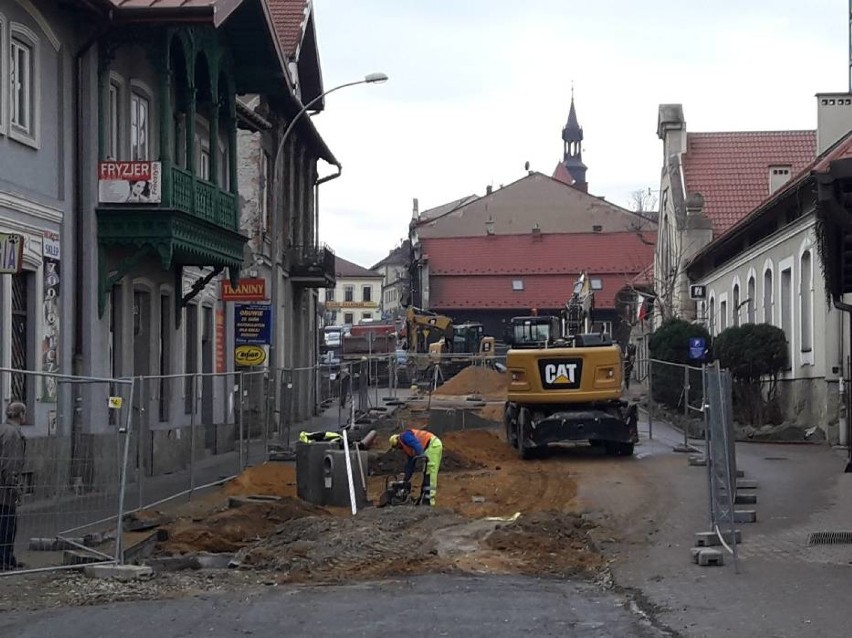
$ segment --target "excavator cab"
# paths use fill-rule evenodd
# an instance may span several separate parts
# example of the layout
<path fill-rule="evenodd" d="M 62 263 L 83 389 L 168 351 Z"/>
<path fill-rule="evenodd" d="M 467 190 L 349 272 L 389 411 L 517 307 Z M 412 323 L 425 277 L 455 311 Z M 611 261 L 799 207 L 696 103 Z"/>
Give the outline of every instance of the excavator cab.
<path fill-rule="evenodd" d="M 506 342 L 509 347 L 518 349 L 551 347 L 562 338 L 562 330 L 560 318 L 553 316 L 527 316 L 512 318 L 506 336 Z"/>
<path fill-rule="evenodd" d="M 470 322 L 454 326 L 452 343 L 452 352 L 457 353 L 470 353 L 475 354 L 480 351 L 480 345 L 484 336 L 484 328 L 482 324 Z"/>

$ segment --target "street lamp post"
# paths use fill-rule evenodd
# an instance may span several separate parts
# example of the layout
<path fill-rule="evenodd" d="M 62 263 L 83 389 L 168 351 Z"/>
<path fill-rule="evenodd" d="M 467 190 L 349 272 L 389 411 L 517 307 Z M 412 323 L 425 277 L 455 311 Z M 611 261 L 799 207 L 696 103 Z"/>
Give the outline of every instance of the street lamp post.
<path fill-rule="evenodd" d="M 272 166 L 274 200 L 279 200 L 278 193 L 275 183 L 283 150 L 287 140 L 301 117 L 316 103 L 329 94 L 347 87 L 363 84 L 377 84 L 385 82 L 389 79 L 386 74 L 378 72 L 366 75 L 363 79 L 338 85 L 322 93 L 306 103 L 290 121 L 284 131 L 279 141 Z M 279 206 L 274 206 L 272 220 L 273 224 L 272 287 L 273 321 L 277 324 L 277 311 L 281 307 L 280 298 L 280 281 L 282 266 L 282 255 L 284 248 L 283 229 L 281 224 L 283 212 L 278 210 Z M 270 361 L 274 377 L 276 369 L 283 367 L 278 346 L 278 329 L 276 324 L 273 328 L 272 342 L 270 346 Z M 280 438 L 284 430 L 281 426 L 280 417 L 278 386 L 274 390 L 278 429 Z M 289 441 L 283 442 L 289 447 Z M 340 163 L 337 170 L 341 170 Z"/>

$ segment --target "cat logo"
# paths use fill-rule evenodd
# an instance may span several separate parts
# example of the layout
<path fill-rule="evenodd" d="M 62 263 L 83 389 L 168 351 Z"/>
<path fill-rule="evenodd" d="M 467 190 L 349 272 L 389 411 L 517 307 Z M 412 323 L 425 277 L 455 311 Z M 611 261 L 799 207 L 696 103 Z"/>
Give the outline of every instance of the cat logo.
<path fill-rule="evenodd" d="M 548 384 L 561 385 L 571 384 L 575 382 L 575 378 L 576 364 L 549 364 L 545 366 L 545 379 Z"/>
<path fill-rule="evenodd" d="M 552 390 L 577 389 L 580 385 L 582 370 L 582 359 L 576 358 L 569 359 L 551 359 L 539 360 L 539 367 L 543 388 Z"/>

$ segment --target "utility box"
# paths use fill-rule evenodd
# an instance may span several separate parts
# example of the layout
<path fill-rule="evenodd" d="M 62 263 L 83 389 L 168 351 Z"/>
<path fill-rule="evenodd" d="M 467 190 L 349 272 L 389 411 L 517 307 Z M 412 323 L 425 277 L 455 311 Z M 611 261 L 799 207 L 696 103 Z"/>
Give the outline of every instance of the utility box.
<path fill-rule="evenodd" d="M 322 505 L 337 507 L 350 507 L 350 497 L 346 466 L 346 457 L 344 449 L 325 450 L 322 460 Z M 362 478 L 360 467 L 367 471 L 368 456 L 366 452 L 350 449 L 350 454 L 353 477 L 356 504 L 359 509 L 367 505 L 367 493 Z M 360 466 L 356 454 L 360 454 L 361 460 Z"/>
<path fill-rule="evenodd" d="M 323 505 L 323 463 L 324 455 L 329 451 L 339 447 L 338 443 L 326 441 L 305 443 L 300 441 L 296 443 L 296 470 L 297 496 L 303 500 L 318 505 Z"/>

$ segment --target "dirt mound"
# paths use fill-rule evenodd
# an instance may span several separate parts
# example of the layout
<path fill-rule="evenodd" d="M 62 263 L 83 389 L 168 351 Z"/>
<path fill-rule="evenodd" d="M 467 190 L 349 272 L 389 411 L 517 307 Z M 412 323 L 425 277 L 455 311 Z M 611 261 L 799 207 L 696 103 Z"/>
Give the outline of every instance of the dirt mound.
<path fill-rule="evenodd" d="M 234 552 L 271 534 L 283 523 L 309 516 L 316 518 L 331 515 L 325 510 L 292 497 L 287 497 L 279 501 L 252 504 L 217 511 L 211 515 L 192 518 L 182 518 L 167 528 L 169 532 L 169 539 L 159 547 L 165 553 L 180 554 L 200 551 L 213 552 Z"/>
<path fill-rule="evenodd" d="M 498 372 L 490 368 L 475 366 L 469 366 L 441 385 L 434 393 L 439 396 L 463 396 L 475 394 L 485 398 L 502 399 L 506 398 L 508 383 L 506 374 Z"/>
<path fill-rule="evenodd" d="M 460 517 L 448 510 L 419 507 L 396 507 L 381 509 L 365 509 L 356 516 L 347 518 L 309 517 L 293 520 L 281 526 L 275 534 L 239 552 L 236 559 L 244 568 L 272 569 L 282 574 L 281 582 L 321 581 L 332 582 L 426 572 L 437 565 L 434 531 L 459 522 Z"/>
<path fill-rule="evenodd" d="M 503 403 L 494 403 L 496 404 L 491 404 L 477 411 L 478 416 L 486 420 L 502 424 L 503 422 L 505 408 Z"/>
<path fill-rule="evenodd" d="M 296 470 L 295 465 L 290 463 L 268 462 L 248 468 L 241 474 L 226 484 L 223 491 L 226 495 L 271 495 L 285 497 L 295 497 L 297 492 L 296 487 Z"/>
<path fill-rule="evenodd" d="M 371 456 L 368 465 L 368 471 L 371 476 L 383 476 L 403 473 L 408 459 L 401 450 L 391 449 L 377 456 Z M 445 447 L 443 453 L 440 469 L 441 472 L 456 472 L 466 470 L 482 469 L 484 465 Z"/>
<path fill-rule="evenodd" d="M 593 571 L 604 565 L 604 559 L 597 551 L 588 533 L 595 526 L 574 513 L 545 511 L 521 516 L 517 521 L 495 530 L 486 540 L 488 546 L 512 557 L 522 573 L 538 575 L 571 576 Z"/>
<path fill-rule="evenodd" d="M 445 455 L 449 449 L 471 461 L 487 466 L 491 466 L 502 461 L 513 461 L 518 459 L 513 451 L 500 437 L 496 431 L 484 429 L 475 430 L 462 430 L 445 433 L 441 438 Z"/>

